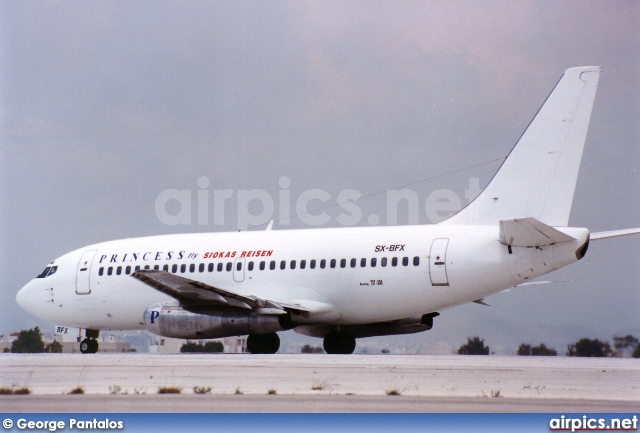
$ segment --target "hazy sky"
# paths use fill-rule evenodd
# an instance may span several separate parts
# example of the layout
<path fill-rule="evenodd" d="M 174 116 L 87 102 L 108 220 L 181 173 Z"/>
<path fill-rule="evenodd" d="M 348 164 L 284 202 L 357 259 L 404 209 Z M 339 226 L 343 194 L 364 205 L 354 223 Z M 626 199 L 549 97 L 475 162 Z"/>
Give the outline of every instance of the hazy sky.
<path fill-rule="evenodd" d="M 100 241 L 155 234 L 237 230 L 238 190 L 264 189 L 275 201 L 274 219 L 282 215 L 278 200 L 284 188 L 294 199 L 308 189 L 324 189 L 335 199 L 342 190 L 353 189 L 365 195 L 458 171 L 410 186 L 424 202 L 433 191 L 448 187 L 461 198 L 473 177 L 484 187 L 516 141 L 566 68 L 585 65 L 603 65 L 570 223 L 597 231 L 640 226 L 640 27 L 640 2 L 608 1 L 434 1 L 286 2 L 42 1 L 0 2 L 1 31 L 0 42 L 1 191 L 0 334 L 35 326 L 51 327 L 18 308 L 14 295 L 50 261 L 71 250 Z M 521 342 L 546 343 L 563 352 L 567 344 L 585 336 L 606 339 L 629 332 L 640 338 L 640 236 L 593 242 L 585 259 L 550 276 L 573 282 L 517 289 L 488 298 L 491 308 L 472 304 L 445 311 L 430 332 L 401 339 L 443 348 L 456 347 L 477 333 L 498 353 L 511 351 Z M 166 226 L 156 214 L 156 198 L 166 189 L 193 190 L 192 224 Z M 380 224 L 387 224 L 384 193 L 358 202 L 364 216 L 358 225 L 369 225 L 368 214 L 381 215 Z M 198 225 L 197 190 L 209 194 L 208 225 Z M 214 207 L 215 190 L 233 190 L 224 213 Z M 276 222 L 274 229 L 306 227 L 297 219 Z M 325 210 L 333 219 L 325 226 L 341 226 L 336 220 L 340 206 Z M 422 209 L 420 223 L 429 222 Z M 479 167 L 456 170 L 494 160 Z M 401 212 L 399 224 L 408 222 Z"/>

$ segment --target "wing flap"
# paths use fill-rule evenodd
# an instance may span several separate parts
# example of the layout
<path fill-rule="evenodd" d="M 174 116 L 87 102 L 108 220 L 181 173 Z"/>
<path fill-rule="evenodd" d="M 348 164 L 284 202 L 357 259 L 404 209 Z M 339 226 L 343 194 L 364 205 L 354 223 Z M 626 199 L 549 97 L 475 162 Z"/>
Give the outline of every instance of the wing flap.
<path fill-rule="evenodd" d="M 173 297 L 185 305 L 196 304 L 200 306 L 212 305 L 234 307 L 254 311 L 260 314 L 284 314 L 289 311 L 297 315 L 308 314 L 309 310 L 303 306 L 296 304 L 289 304 L 261 298 L 254 296 L 246 296 L 163 271 L 155 270 L 137 270 L 131 276 L 161 292 Z"/>
<path fill-rule="evenodd" d="M 536 247 L 575 240 L 576 239 L 564 233 L 533 218 L 514 218 L 510 219 L 500 220 L 500 242 L 505 245 L 520 247 Z"/>

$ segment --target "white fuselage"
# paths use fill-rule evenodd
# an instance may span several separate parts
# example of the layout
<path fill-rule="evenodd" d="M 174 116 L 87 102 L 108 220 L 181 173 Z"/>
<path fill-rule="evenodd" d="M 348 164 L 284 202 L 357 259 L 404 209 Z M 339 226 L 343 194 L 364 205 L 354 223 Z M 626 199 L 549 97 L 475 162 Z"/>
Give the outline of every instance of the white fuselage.
<path fill-rule="evenodd" d="M 17 295 L 19 304 L 36 316 L 57 324 L 90 329 L 144 329 L 143 314 L 149 305 L 173 300 L 129 275 L 137 268 L 163 270 L 222 289 L 286 303 L 316 303 L 334 307 L 297 322 L 302 325 L 340 325 L 384 322 L 432 312 L 479 299 L 547 273 L 578 260 L 576 251 L 589 240 L 588 229 L 560 228 L 577 240 L 543 247 L 514 247 L 510 250 L 498 241 L 499 226 L 421 225 L 415 226 L 321 229 L 169 235 L 118 240 L 91 245 L 61 256 L 48 266 L 57 266 L 56 272 L 48 277 L 32 279 Z"/>

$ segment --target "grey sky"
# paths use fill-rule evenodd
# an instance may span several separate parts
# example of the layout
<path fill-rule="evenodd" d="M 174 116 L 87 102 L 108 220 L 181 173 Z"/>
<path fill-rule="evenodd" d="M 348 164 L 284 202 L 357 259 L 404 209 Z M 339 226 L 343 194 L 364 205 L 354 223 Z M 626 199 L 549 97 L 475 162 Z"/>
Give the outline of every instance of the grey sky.
<path fill-rule="evenodd" d="M 0 280 L 0 334 L 43 324 L 16 306 L 14 293 L 53 259 L 80 246 L 111 239 L 168 233 L 236 230 L 237 219 L 232 205 L 222 226 L 188 225 L 166 226 L 155 214 L 155 198 L 165 189 L 196 189 L 199 176 L 210 179 L 210 189 L 264 189 L 277 199 L 281 176 L 290 177 L 292 198 L 311 188 L 325 189 L 334 197 L 345 188 L 369 194 L 506 156 L 564 70 L 570 66 L 604 65 L 574 202 L 571 224 L 597 231 L 640 226 L 640 103 L 640 3 L 633 1 L 525 1 L 287 2 L 55 2 L 1 2 L 0 92 L 2 200 Z M 585 259 L 550 276 L 574 282 L 515 290 L 489 298 L 491 309 L 474 304 L 444 311 L 431 332 L 406 338 L 436 346 L 461 344 L 470 335 L 481 334 L 494 349 L 508 351 L 520 342 L 547 342 L 563 352 L 566 344 L 584 336 L 609 339 L 615 334 L 640 333 L 639 237 L 593 242 Z M 500 164 L 496 162 L 412 186 L 422 201 L 435 189 L 450 188 L 462 197 L 471 177 L 477 177 L 484 186 Z M 360 201 L 365 226 L 369 214 L 386 215 L 383 195 Z M 276 222 L 276 230 L 302 226 L 295 218 L 288 227 Z M 341 210 L 326 210 L 334 217 Z"/>

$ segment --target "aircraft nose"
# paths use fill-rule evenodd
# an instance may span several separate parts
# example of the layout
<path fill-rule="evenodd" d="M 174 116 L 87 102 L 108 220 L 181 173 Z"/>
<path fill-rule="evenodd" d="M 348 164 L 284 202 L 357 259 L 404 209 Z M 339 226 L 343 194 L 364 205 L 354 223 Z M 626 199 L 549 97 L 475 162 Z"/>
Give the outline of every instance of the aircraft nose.
<path fill-rule="evenodd" d="M 16 295 L 16 301 L 20 307 L 29 312 L 33 314 L 34 309 L 36 301 L 36 297 L 34 291 L 34 287 L 33 280 L 21 288 Z"/>

